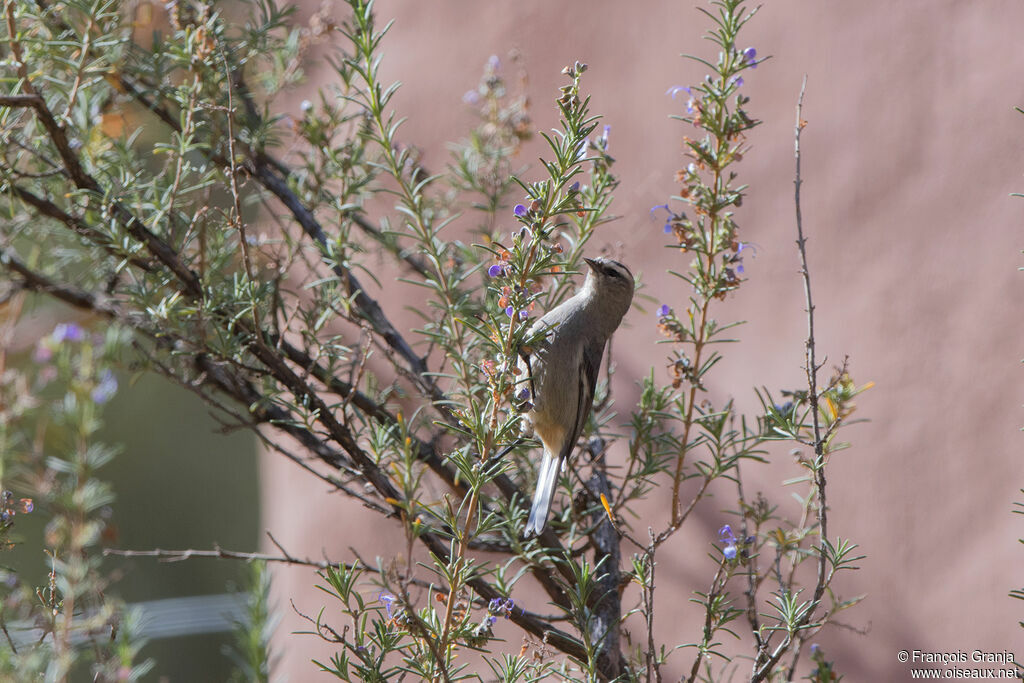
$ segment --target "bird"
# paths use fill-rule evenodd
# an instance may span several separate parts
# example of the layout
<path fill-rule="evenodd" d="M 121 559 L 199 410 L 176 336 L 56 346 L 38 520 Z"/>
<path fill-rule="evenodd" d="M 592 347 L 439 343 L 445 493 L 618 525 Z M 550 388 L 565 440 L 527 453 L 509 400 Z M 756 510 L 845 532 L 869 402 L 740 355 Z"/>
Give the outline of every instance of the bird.
<path fill-rule="evenodd" d="M 574 295 L 542 316 L 526 333 L 526 340 L 537 340 L 530 344 L 530 353 L 520 352 L 518 366 L 529 390 L 531 407 L 523 415 L 525 433 L 532 432 L 541 442 L 543 453 L 524 536 L 540 535 L 546 526 L 558 479 L 566 460 L 573 450 L 591 411 L 597 377 L 606 344 L 630 308 L 634 292 L 634 278 L 629 269 L 620 262 L 602 256 L 583 259 L 588 268 L 584 282 Z"/>

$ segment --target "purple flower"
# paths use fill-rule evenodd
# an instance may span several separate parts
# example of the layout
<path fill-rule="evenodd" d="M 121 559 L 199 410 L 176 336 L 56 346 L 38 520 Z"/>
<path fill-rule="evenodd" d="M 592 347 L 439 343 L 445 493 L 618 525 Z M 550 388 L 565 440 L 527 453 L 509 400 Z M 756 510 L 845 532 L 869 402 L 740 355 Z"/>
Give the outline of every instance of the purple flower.
<path fill-rule="evenodd" d="M 23 513 L 31 513 L 34 509 L 34 504 L 32 499 L 26 498 L 21 498 L 22 508 Z"/>
<path fill-rule="evenodd" d="M 33 352 L 33 361 L 37 363 L 42 364 L 49 362 L 52 358 L 53 354 L 52 350 L 44 344 L 40 343 L 36 345 L 36 346 Z"/>
<path fill-rule="evenodd" d="M 742 87 L 744 83 L 744 79 L 740 76 L 736 76 L 733 80 L 733 84 L 734 84 L 736 88 L 738 88 Z"/>
<path fill-rule="evenodd" d="M 738 542 L 729 524 L 724 524 L 719 531 L 719 541 L 726 544 L 723 550 L 723 554 L 726 559 L 731 561 L 736 558 L 738 550 L 737 545 Z"/>
<path fill-rule="evenodd" d="M 107 403 L 115 394 L 118 388 L 118 384 L 116 376 L 108 369 L 103 371 L 99 384 L 91 391 L 91 397 L 94 402 L 101 405 Z"/>
<path fill-rule="evenodd" d="M 687 113 L 691 114 L 695 112 L 696 102 L 695 98 L 692 97 L 687 100 Z"/>
<path fill-rule="evenodd" d="M 732 260 L 738 264 L 736 269 L 739 274 L 743 274 L 745 272 L 745 268 L 743 264 L 741 255 L 743 251 L 748 249 L 753 252 L 756 257 L 756 248 L 749 243 L 739 242 L 734 256 Z"/>
<path fill-rule="evenodd" d="M 476 90 L 469 90 L 463 95 L 462 100 L 465 103 L 471 105 L 475 105 L 479 103 L 480 99 L 480 93 Z"/>
<path fill-rule="evenodd" d="M 512 306 L 510 305 L 505 308 L 505 313 L 508 317 L 512 318 L 514 314 L 514 310 Z"/>
<path fill-rule="evenodd" d="M 667 204 L 660 205 L 656 205 L 650 209 L 650 213 L 652 220 L 655 216 L 655 212 L 659 209 L 663 209 L 667 212 L 668 216 L 664 225 L 663 230 L 665 234 L 670 234 L 672 231 L 672 220 L 674 217 L 671 210 Z"/>
<path fill-rule="evenodd" d="M 395 596 L 387 592 L 382 591 L 382 592 L 378 594 L 378 601 L 382 602 L 385 606 L 387 617 L 392 618 L 392 610 L 394 603 L 398 600 Z"/>
<path fill-rule="evenodd" d="M 506 618 L 508 618 L 514 608 L 515 604 L 511 598 L 508 599 L 496 598 L 490 601 L 488 605 L 488 612 L 491 614 L 501 614 Z"/>
<path fill-rule="evenodd" d="M 528 311 L 524 309 L 519 312 L 519 316 L 521 320 L 524 320 L 528 318 Z"/>
<path fill-rule="evenodd" d="M 572 183 L 569 188 L 569 191 L 574 193 L 579 191 L 580 187 L 580 185 L 579 181 L 575 181 L 577 182 Z"/>
<path fill-rule="evenodd" d="M 527 215 L 528 211 L 527 207 L 521 204 L 516 204 L 513 210 L 514 214 L 518 217 L 523 217 Z"/>
<path fill-rule="evenodd" d="M 529 388 L 523 387 L 516 395 L 516 400 L 519 402 L 525 402 L 530 399 L 531 395 Z"/>
<path fill-rule="evenodd" d="M 670 95 L 674 100 L 678 93 L 683 92 L 687 93 L 688 95 L 692 94 L 691 88 L 683 86 L 676 85 L 671 87 L 666 91 L 666 95 Z"/>
<path fill-rule="evenodd" d="M 604 150 L 608 150 L 608 141 L 611 125 L 604 125 L 602 134 L 600 138 L 601 143 Z"/>
<path fill-rule="evenodd" d="M 755 48 L 751 47 L 747 47 L 742 53 L 743 58 L 747 65 L 751 68 L 757 68 L 756 55 L 757 53 Z"/>
<path fill-rule="evenodd" d="M 657 313 L 659 317 L 666 317 L 670 315 L 670 309 L 668 305 L 662 304 L 658 309 Z"/>
<path fill-rule="evenodd" d="M 82 328 L 74 322 L 70 323 L 61 323 L 57 325 L 51 335 L 52 340 L 56 343 L 60 344 L 66 341 L 77 342 L 82 342 L 85 338 L 85 334 Z"/>
<path fill-rule="evenodd" d="M 589 144 L 589 138 L 582 140 L 579 146 L 577 153 L 576 161 L 581 161 L 586 158 L 588 148 Z"/>
<path fill-rule="evenodd" d="M 504 268 L 502 264 L 494 264 L 489 267 L 487 272 L 490 277 L 495 278 L 500 276 L 503 272 Z"/>
<path fill-rule="evenodd" d="M 487 62 L 487 67 L 494 71 L 500 70 L 500 61 L 497 55 L 491 55 Z"/>

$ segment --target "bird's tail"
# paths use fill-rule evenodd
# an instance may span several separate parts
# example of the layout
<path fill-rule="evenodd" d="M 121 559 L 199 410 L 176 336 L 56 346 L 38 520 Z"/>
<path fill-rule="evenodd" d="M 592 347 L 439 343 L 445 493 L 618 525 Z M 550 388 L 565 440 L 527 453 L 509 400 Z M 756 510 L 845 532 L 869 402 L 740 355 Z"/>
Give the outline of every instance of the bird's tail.
<path fill-rule="evenodd" d="M 554 457 L 550 451 L 545 447 L 542 461 L 539 471 L 534 495 L 531 510 L 524 533 L 525 538 L 535 535 L 539 536 L 545 528 L 549 514 L 551 502 L 553 498 L 561 470 L 562 459 Z"/>

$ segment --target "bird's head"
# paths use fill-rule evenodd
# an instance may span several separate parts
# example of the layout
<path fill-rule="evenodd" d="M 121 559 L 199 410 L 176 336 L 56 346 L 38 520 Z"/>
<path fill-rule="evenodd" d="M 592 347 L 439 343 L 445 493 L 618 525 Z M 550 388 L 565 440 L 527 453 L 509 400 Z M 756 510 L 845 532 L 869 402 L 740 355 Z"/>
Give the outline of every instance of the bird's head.
<path fill-rule="evenodd" d="M 591 288 L 595 298 L 600 304 L 603 310 L 607 310 L 610 317 L 614 317 L 614 326 L 616 327 L 629 308 L 633 297 L 635 281 L 631 272 L 624 264 L 603 256 L 593 258 L 583 257 L 588 267 L 587 279 L 584 284 L 584 289 Z"/>

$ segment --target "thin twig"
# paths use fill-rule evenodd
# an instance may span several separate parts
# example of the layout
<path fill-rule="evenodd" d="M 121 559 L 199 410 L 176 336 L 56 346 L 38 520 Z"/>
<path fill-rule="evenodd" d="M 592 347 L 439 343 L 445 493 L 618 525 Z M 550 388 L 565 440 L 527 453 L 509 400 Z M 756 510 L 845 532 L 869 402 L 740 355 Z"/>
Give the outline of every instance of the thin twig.
<path fill-rule="evenodd" d="M 146 557 L 155 558 L 165 562 L 178 562 L 196 558 L 207 558 L 234 559 L 248 561 L 262 561 L 285 564 L 306 566 L 322 569 L 343 567 L 351 570 L 355 565 L 302 558 L 298 558 L 287 554 L 283 555 L 273 555 L 255 552 L 233 551 L 216 546 L 210 550 L 191 549 L 175 550 L 160 549 L 140 550 L 105 548 L 103 552 L 103 556 L 132 557 Z"/>
<path fill-rule="evenodd" d="M 80 88 L 85 70 L 85 66 L 88 59 L 92 40 L 92 32 L 95 25 L 95 17 L 90 12 L 84 35 L 79 61 L 77 65 L 75 77 L 68 99 L 64 113 L 60 117 L 61 120 L 69 120 Z"/>
<path fill-rule="evenodd" d="M 815 458 L 812 465 L 817 501 L 816 511 L 820 543 L 818 549 L 818 575 L 812 599 L 803 615 L 788 631 L 786 636 L 766 659 L 762 659 L 764 651 L 760 652 L 751 677 L 751 683 L 757 683 L 766 679 L 792 644 L 793 638 L 790 634 L 799 631 L 809 623 L 818 607 L 829 581 L 828 560 L 825 549 L 827 538 L 827 511 L 824 442 L 821 431 L 818 407 L 817 365 L 814 332 L 814 309 L 806 248 L 806 238 L 803 230 L 800 194 L 802 182 L 800 141 L 801 133 L 806 124 L 802 117 L 802 108 L 807 79 L 805 74 L 797 104 L 794 137 L 795 168 L 794 191 L 796 225 L 798 236 L 797 243 L 800 260 L 800 271 L 804 286 L 808 331 L 805 347 L 805 369 L 807 378 L 809 407 L 812 416 L 813 440 Z"/>
<path fill-rule="evenodd" d="M 748 559 L 747 574 L 748 584 L 746 593 L 747 603 L 746 613 L 757 652 L 761 652 L 763 648 L 760 622 L 756 606 L 760 575 L 757 560 L 756 553 Z M 741 518 L 741 538 L 748 538 L 747 516 L 745 513 L 750 507 L 745 498 L 740 467 L 738 462 L 735 467 L 738 498 L 740 509 L 744 513 Z"/>
<path fill-rule="evenodd" d="M 662 677 L 654 637 L 654 604 L 655 582 L 655 553 L 657 548 L 655 536 L 652 527 L 648 527 L 649 543 L 645 551 L 648 576 L 643 577 L 642 595 L 647 634 L 647 650 L 645 654 L 646 661 L 647 681 L 661 683 Z"/>

